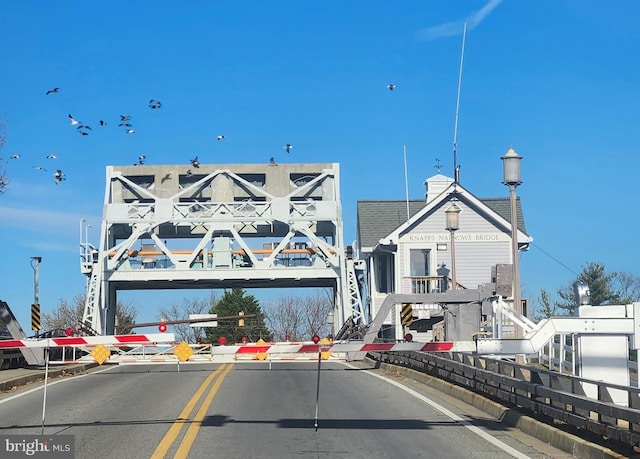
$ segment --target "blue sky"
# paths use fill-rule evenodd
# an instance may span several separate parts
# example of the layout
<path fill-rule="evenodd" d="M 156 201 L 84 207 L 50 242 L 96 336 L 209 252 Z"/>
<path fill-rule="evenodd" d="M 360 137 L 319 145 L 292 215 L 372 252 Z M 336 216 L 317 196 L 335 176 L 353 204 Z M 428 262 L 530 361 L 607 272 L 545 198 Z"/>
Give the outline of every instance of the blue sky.
<path fill-rule="evenodd" d="M 424 1 L 324 1 L 166 2 L 45 2 L 35 1 L 3 2 L 0 8 L 0 112 L 6 135 L 2 164 L 12 183 L 0 200 L 0 299 L 9 302 L 25 329 L 29 329 L 29 306 L 33 300 L 32 256 L 43 256 L 40 272 L 40 300 L 44 312 L 84 290 L 84 278 L 79 269 L 79 220 L 88 219 L 90 241 L 97 244 L 107 165 L 129 165 L 145 154 L 147 164 L 187 163 L 195 154 L 205 163 L 266 163 L 272 155 L 279 162 L 340 162 L 345 243 L 355 240 L 356 204 L 358 199 L 405 199 L 403 144 L 407 147 L 409 197 L 423 198 L 425 179 L 435 174 L 437 158 L 445 175 L 453 176 L 453 136 L 463 23 L 468 22 L 457 141 L 462 185 L 478 197 L 509 196 L 502 180 L 501 158 L 511 144 L 523 158 L 521 196 L 529 234 L 535 239 L 530 251 L 521 256 L 523 297 L 537 297 L 541 288 L 553 291 L 571 282 L 586 262 L 603 262 L 608 270 L 639 273 L 636 239 L 640 216 L 634 203 L 640 159 L 637 144 L 640 98 L 640 3 L 634 0 L 603 1 L 549 0 L 526 2 L 512 0 Z M 156 307 L 204 292 L 173 292 L 171 296 L 138 293 L 130 296 L 140 308 L 139 322 L 157 319 Z M 68 114 L 93 128 L 83 137 L 69 124 Z M 136 132 L 128 135 L 118 125 L 120 115 L 130 115 Z M 67 179 L 56 186 L 52 172 L 62 169 Z M 150 99 L 162 101 L 162 109 L 152 111 L 147 105 Z M 282 148 L 287 142 L 295 146 L 289 155 Z M 44 95 L 57 86 L 59 93 Z"/>

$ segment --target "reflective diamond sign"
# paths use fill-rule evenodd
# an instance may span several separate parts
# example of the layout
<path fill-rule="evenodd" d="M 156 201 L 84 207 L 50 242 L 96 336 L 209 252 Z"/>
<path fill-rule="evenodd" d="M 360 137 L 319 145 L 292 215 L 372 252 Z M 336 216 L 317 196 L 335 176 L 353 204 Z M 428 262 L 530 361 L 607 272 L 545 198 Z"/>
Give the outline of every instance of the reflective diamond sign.
<path fill-rule="evenodd" d="M 332 343 L 329 339 L 325 338 L 323 338 L 323 339 L 319 341 L 320 347 L 321 350 L 323 346 L 327 347 L 328 346 L 330 347 Z M 331 351 L 321 351 L 321 359 L 326 360 L 330 358 L 332 353 Z"/>
<path fill-rule="evenodd" d="M 92 357 L 93 357 L 99 365 L 103 364 L 110 356 L 110 352 L 108 348 L 101 344 L 97 344 L 91 352 Z"/>
<path fill-rule="evenodd" d="M 179 345 L 177 345 L 173 352 L 180 362 L 184 362 L 188 360 L 194 352 L 192 348 L 191 348 L 186 341 L 182 341 Z"/>
<path fill-rule="evenodd" d="M 256 353 L 256 358 L 259 360 L 265 360 L 267 356 L 267 353 L 265 352 L 260 352 Z M 266 343 L 261 337 L 256 343 L 256 345 L 261 346 L 265 345 Z"/>

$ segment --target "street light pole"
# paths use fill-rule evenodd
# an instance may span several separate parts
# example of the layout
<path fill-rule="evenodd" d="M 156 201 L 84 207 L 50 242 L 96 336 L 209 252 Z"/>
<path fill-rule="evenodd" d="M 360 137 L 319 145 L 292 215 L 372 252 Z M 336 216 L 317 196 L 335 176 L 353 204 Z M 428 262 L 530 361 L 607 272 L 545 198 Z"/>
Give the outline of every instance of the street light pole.
<path fill-rule="evenodd" d="M 510 195 L 511 242 L 512 250 L 513 284 L 513 306 L 516 311 L 521 314 L 523 313 L 522 308 L 520 288 L 520 279 L 518 249 L 518 233 L 516 203 L 516 187 L 522 183 L 520 176 L 520 162 L 523 158 L 517 154 L 513 148 L 510 148 L 502 158 L 504 178 L 503 183 L 509 187 Z"/>
<path fill-rule="evenodd" d="M 459 228 L 459 216 L 461 209 L 456 205 L 454 200 L 452 200 L 449 206 L 445 211 L 446 219 L 446 229 L 450 232 L 451 252 L 451 269 L 452 289 L 457 289 L 456 268 L 455 243 L 455 233 Z"/>

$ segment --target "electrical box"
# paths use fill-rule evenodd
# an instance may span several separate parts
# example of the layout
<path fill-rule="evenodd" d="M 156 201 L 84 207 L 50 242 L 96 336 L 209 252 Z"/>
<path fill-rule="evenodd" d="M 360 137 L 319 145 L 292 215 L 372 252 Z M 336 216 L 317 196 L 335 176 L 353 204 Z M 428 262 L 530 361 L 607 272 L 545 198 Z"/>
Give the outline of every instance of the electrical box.
<path fill-rule="evenodd" d="M 492 269 L 492 282 L 495 283 L 496 289 L 496 294 L 506 298 L 512 296 L 513 278 L 513 266 L 510 264 L 496 264 Z"/>

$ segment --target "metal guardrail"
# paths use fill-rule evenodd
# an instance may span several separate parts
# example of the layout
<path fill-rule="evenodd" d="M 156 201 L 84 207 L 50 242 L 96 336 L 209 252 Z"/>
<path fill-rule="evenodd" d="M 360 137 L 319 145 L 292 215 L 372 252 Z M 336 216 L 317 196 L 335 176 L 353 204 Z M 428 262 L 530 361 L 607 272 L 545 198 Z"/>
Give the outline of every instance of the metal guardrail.
<path fill-rule="evenodd" d="M 550 423 L 563 423 L 578 430 L 591 433 L 603 440 L 613 440 L 632 447 L 640 446 L 640 389 L 594 381 L 540 369 L 504 360 L 498 360 L 470 354 L 452 353 L 391 352 L 387 353 L 369 353 L 370 357 L 382 362 L 401 366 L 432 375 L 493 399 L 532 413 L 546 416 Z M 588 386 L 597 388 L 598 400 L 587 397 L 584 389 Z M 613 403 L 614 398 L 619 399 L 620 392 L 627 395 L 627 407 Z"/>

